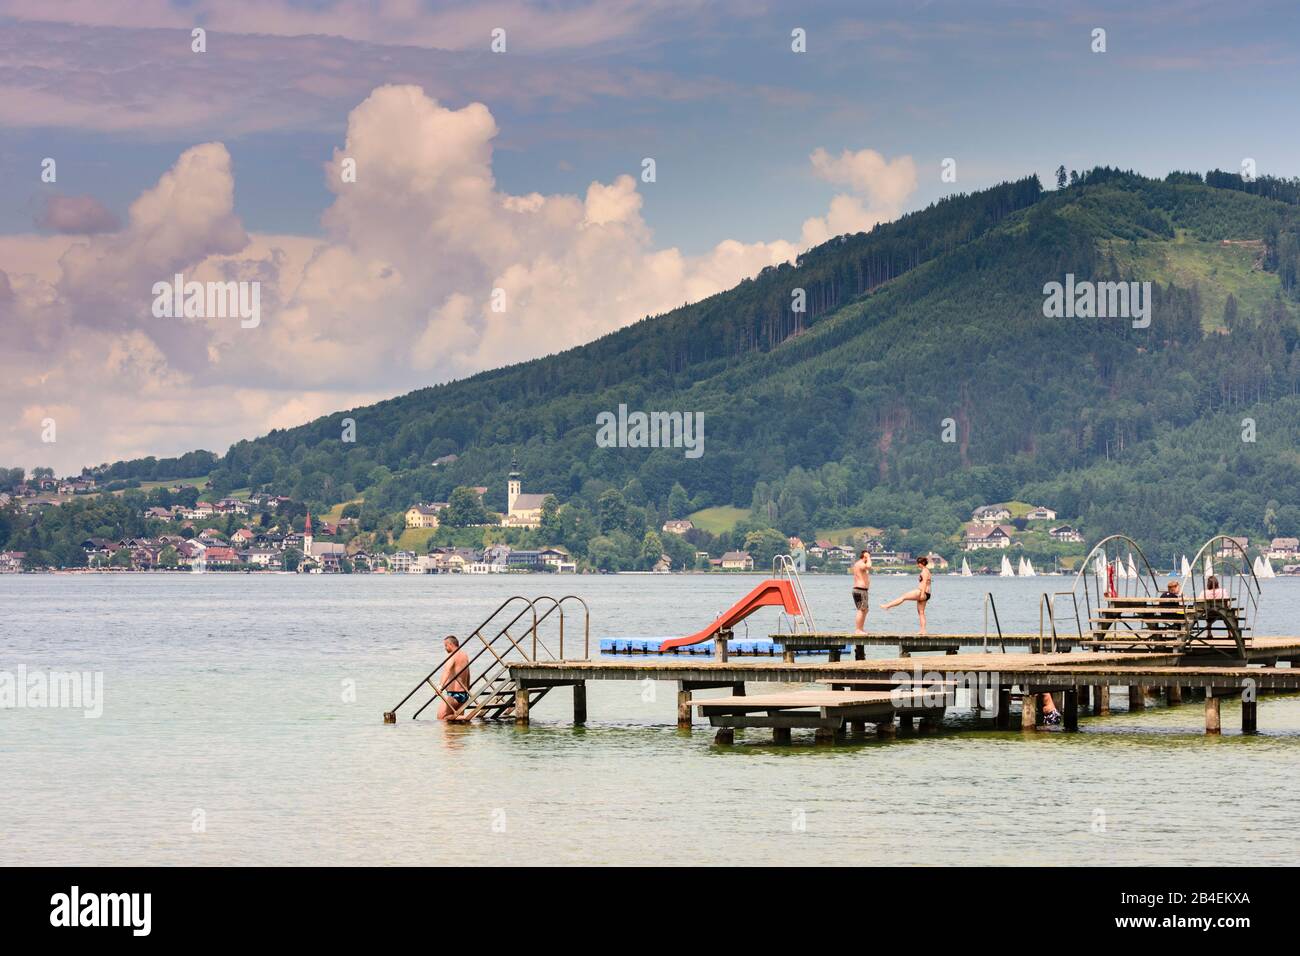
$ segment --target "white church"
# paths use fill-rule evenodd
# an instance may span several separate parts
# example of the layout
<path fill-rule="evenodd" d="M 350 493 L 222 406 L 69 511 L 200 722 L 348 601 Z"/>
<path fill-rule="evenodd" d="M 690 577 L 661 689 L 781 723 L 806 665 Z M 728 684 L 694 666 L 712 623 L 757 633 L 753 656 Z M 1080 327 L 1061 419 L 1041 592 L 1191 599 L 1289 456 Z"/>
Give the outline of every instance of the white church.
<path fill-rule="evenodd" d="M 534 529 L 540 526 L 543 503 L 548 494 L 522 493 L 522 476 L 518 468 L 517 460 L 512 458 L 511 468 L 507 483 L 507 512 L 500 520 L 501 527 L 509 527 Z"/>

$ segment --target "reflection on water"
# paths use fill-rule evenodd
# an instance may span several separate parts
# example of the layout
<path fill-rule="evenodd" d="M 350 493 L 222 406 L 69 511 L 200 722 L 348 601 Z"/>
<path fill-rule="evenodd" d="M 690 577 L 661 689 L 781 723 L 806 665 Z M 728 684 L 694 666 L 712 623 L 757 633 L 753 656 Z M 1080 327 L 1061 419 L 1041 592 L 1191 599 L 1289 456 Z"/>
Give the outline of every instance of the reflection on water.
<path fill-rule="evenodd" d="M 384 725 L 380 718 L 434 663 L 442 633 L 466 633 L 509 593 L 578 592 L 592 607 L 592 637 L 665 637 L 696 631 L 753 585 L 755 578 L 727 576 L 476 577 L 0 576 L 0 602 L 9 618 L 0 650 L 0 669 L 102 670 L 105 713 L 96 721 L 71 710 L 0 710 L 0 770 L 10 789 L 0 808 L 0 863 L 284 864 L 697 863 L 1289 863 L 1297 851 L 1300 809 L 1293 797 L 1300 746 L 1300 697 L 1262 697 L 1259 737 L 1241 738 L 1236 704 L 1224 703 L 1224 738 L 1205 738 L 1200 704 L 1083 721 L 1080 735 L 971 732 L 969 714 L 952 713 L 943 732 L 880 743 L 869 737 L 834 748 L 772 746 L 763 732 L 740 733 L 733 748 L 715 748 L 708 729 L 675 730 L 675 686 L 599 681 L 588 689 L 589 727 L 571 728 L 571 691 L 557 688 L 535 708 L 532 726 L 446 726 L 427 720 Z M 981 631 L 983 591 L 994 591 L 1005 630 L 1038 631 L 1038 594 L 1068 587 L 1070 578 L 970 579 L 937 576 L 931 630 Z M 1300 632 L 1300 581 L 1267 580 L 1258 633 Z M 848 578 L 810 576 L 805 585 L 822 628 L 851 626 Z M 911 587 L 912 577 L 875 576 L 869 628 L 905 632 L 916 626 L 910 606 L 883 615 L 873 606 Z M 736 637 L 762 638 L 775 628 L 776 612 L 766 610 Z"/>

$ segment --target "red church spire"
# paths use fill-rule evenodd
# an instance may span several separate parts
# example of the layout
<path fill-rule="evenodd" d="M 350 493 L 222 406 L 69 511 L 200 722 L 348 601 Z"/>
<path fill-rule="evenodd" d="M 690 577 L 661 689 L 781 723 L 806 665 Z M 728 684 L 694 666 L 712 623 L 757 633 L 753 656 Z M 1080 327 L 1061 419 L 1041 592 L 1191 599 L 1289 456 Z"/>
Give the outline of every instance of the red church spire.
<path fill-rule="evenodd" d="M 312 526 L 310 512 L 308 509 L 306 517 L 304 532 L 305 535 L 312 535 Z"/>

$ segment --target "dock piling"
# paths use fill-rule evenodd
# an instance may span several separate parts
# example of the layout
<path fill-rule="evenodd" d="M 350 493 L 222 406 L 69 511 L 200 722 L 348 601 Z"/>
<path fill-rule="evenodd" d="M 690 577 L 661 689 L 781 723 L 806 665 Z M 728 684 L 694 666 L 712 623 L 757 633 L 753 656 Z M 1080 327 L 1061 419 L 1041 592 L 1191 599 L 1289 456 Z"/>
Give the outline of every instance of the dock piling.
<path fill-rule="evenodd" d="M 1097 689 L 1094 714 L 1099 716 L 1104 715 L 1108 715 L 1111 713 L 1110 702 L 1110 693 L 1111 689 L 1109 685 L 1099 685 Z"/>
<path fill-rule="evenodd" d="M 1037 720 L 1037 695 L 1026 689 L 1022 696 L 1021 725 L 1022 731 L 1031 731 L 1036 730 Z"/>
<path fill-rule="evenodd" d="M 573 684 L 573 698 L 574 724 L 580 726 L 585 724 L 587 719 L 587 706 L 586 683 L 584 681 Z"/>
<path fill-rule="evenodd" d="M 515 690 L 515 721 L 518 726 L 527 726 L 529 723 L 530 693 L 528 688 L 522 687 Z"/>
<path fill-rule="evenodd" d="M 1128 689 L 1129 699 L 1129 712 L 1136 712 L 1145 710 L 1146 705 L 1145 698 L 1145 687 L 1141 685 L 1130 685 Z"/>
<path fill-rule="evenodd" d="M 1221 715 L 1220 698 L 1215 696 L 1212 689 L 1207 689 L 1205 703 L 1205 734 L 1210 735 L 1221 735 Z"/>
<path fill-rule="evenodd" d="M 1171 705 L 1182 704 L 1182 689 L 1181 685 L 1169 685 L 1167 689 L 1166 696 L 1167 703 Z"/>
<path fill-rule="evenodd" d="M 997 710 L 994 720 L 995 730 L 1008 730 L 1010 726 L 1011 690 L 1009 686 L 1002 685 L 998 687 Z"/>
<path fill-rule="evenodd" d="M 883 718 L 876 724 L 876 730 L 878 738 L 893 738 L 897 736 L 897 729 L 892 718 Z"/>
<path fill-rule="evenodd" d="M 1067 689 L 1064 693 L 1064 711 L 1063 715 L 1064 727 L 1065 731 L 1078 731 L 1078 708 L 1079 691 L 1075 689 Z"/>
<path fill-rule="evenodd" d="M 677 728 L 687 730 L 691 729 L 692 721 L 691 691 L 687 689 L 684 682 L 679 681 L 679 689 L 677 695 Z"/>
<path fill-rule="evenodd" d="M 790 727 L 773 727 L 773 742 L 776 744 L 787 744 L 791 743 L 792 734 Z"/>
<path fill-rule="evenodd" d="M 1242 730 L 1242 734 L 1253 734 L 1257 733 L 1257 701 L 1243 699 L 1241 712 Z"/>

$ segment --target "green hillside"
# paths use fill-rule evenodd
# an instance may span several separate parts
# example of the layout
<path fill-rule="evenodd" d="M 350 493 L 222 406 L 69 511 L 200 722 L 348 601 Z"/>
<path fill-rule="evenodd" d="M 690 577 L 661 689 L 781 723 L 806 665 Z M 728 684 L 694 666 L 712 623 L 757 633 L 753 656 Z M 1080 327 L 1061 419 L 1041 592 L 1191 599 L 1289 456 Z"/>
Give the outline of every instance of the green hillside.
<path fill-rule="evenodd" d="M 1268 179 L 1247 184 L 1231 174 L 1172 174 L 1163 181 L 1097 168 L 1069 188 L 1044 193 L 1035 177 L 948 199 L 865 234 L 841 237 L 709 299 L 645 320 L 580 348 L 334 415 L 233 446 L 210 473 L 211 488 L 264 487 L 323 508 L 364 496 L 362 527 L 373 527 L 415 500 L 448 500 L 457 486 L 487 485 L 486 507 L 504 511 L 504 479 L 512 454 L 521 462 L 526 492 L 552 492 L 564 506 L 544 531 L 578 555 L 592 548 L 610 566 L 631 566 L 661 542 L 644 540 L 667 517 L 752 514 L 711 544 L 737 546 L 763 525 L 811 540 L 817 528 L 881 527 L 890 545 L 951 553 L 973 506 L 995 502 L 1046 504 L 1092 539 L 1124 530 L 1157 555 L 1192 549 L 1212 533 L 1300 534 L 1299 396 L 1300 184 Z M 690 459 L 680 449 L 598 448 L 595 416 L 619 407 L 704 413 L 704 454 Z M 1045 318 L 1043 286 L 1070 273 L 1080 280 L 1153 282 L 1150 327 L 1135 329 L 1127 318 Z M 356 418 L 358 435 L 384 437 L 371 444 L 338 442 L 342 417 Z M 160 477 L 135 462 L 113 465 L 110 476 Z M 804 289 L 807 312 L 790 311 L 794 289 Z M 1246 418 L 1255 420 L 1255 441 L 1241 439 Z"/>

